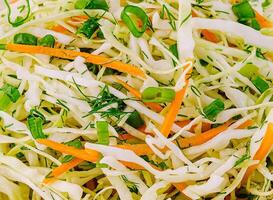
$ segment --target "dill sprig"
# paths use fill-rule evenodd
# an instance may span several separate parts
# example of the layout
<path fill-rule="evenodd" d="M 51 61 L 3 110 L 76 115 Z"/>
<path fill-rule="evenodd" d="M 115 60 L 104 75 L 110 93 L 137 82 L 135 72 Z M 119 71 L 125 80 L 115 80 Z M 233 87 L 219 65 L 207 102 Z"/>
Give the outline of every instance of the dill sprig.
<path fill-rule="evenodd" d="M 166 6 L 167 5 L 163 5 L 162 9 L 160 13 L 161 20 L 162 18 L 163 20 L 165 13 L 166 13 L 168 20 L 169 18 L 169 23 L 173 30 L 176 31 L 176 21 L 177 19 Z"/>
<path fill-rule="evenodd" d="M 131 192 L 133 192 L 137 194 L 139 192 L 137 183 L 133 182 L 129 180 L 128 179 L 125 175 L 121 175 L 121 177 L 125 183 L 127 187 L 130 191 Z"/>

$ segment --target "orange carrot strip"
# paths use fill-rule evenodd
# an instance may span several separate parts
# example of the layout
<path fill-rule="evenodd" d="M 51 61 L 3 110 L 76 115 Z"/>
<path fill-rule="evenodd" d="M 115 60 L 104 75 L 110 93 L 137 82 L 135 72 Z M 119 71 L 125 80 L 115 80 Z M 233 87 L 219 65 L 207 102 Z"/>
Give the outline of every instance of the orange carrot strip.
<path fill-rule="evenodd" d="M 42 182 L 46 184 L 54 182 L 56 179 L 58 177 L 64 173 L 75 167 L 80 164 L 80 163 L 84 161 L 83 160 L 78 158 L 75 158 L 70 161 L 59 166 L 54 169 L 53 170 L 50 174 L 50 178 L 43 179 L 45 180 Z"/>
<path fill-rule="evenodd" d="M 255 123 L 251 120 L 248 120 L 242 124 L 237 128 L 240 129 L 244 129 L 248 127 L 253 125 Z"/>
<path fill-rule="evenodd" d="M 134 76 L 145 77 L 145 73 L 140 69 L 132 65 L 123 63 L 119 61 L 114 61 L 109 58 L 102 56 L 89 54 L 89 53 L 73 51 L 74 50 L 61 49 L 57 49 L 48 47 L 36 46 L 29 45 L 15 44 L 7 44 L 6 47 L 8 50 L 13 51 L 27 53 L 31 53 L 29 54 L 35 53 L 48 55 L 60 58 L 69 59 L 73 60 L 74 59 L 78 56 L 80 56 L 86 59 L 86 62 L 102 65 L 106 67 L 110 68 L 126 73 L 130 74 Z"/>
<path fill-rule="evenodd" d="M 150 147 L 146 144 L 135 144 L 131 145 L 125 144 L 127 145 L 116 145 L 116 147 L 123 149 L 130 150 L 134 152 L 139 156 L 144 155 L 149 155 L 153 154 L 153 152 Z"/>
<path fill-rule="evenodd" d="M 117 82 L 120 84 L 132 94 L 136 97 L 136 98 L 141 99 L 141 93 L 139 91 L 132 87 L 130 85 L 123 81 L 119 79 L 117 79 Z M 157 112 L 161 112 L 163 108 L 158 104 L 157 103 L 149 102 L 150 103 L 145 103 L 145 105 L 146 105 L 153 110 Z"/>
<path fill-rule="evenodd" d="M 253 160 L 257 160 L 260 162 L 264 159 L 265 159 L 268 154 L 269 153 L 273 146 L 273 142 L 272 137 L 273 139 L 273 123 L 269 123 L 265 134 L 260 147 L 256 153 L 253 158 Z M 250 166 L 247 170 L 245 175 L 242 181 L 242 182 L 244 185 L 247 181 L 250 175 L 255 171 L 259 164 L 255 164 L 255 165 Z"/>
<path fill-rule="evenodd" d="M 66 35 L 71 34 L 67 29 L 60 25 L 56 25 L 50 28 L 50 29 L 56 32 L 63 33 L 64 34 L 68 34 Z"/>
<path fill-rule="evenodd" d="M 209 130 L 203 133 L 187 138 L 182 138 L 178 140 L 179 144 L 182 148 L 199 145 L 204 143 L 208 141 L 219 134 L 227 129 L 232 122 L 230 121 L 220 126 Z"/>
<path fill-rule="evenodd" d="M 256 19 L 262 28 L 272 28 L 273 26 L 273 22 L 270 21 L 260 14 L 258 13 L 260 12 L 255 11 L 255 15 Z"/>
<path fill-rule="evenodd" d="M 180 183 L 175 183 L 173 184 L 182 194 L 183 192 L 183 191 L 187 186 L 188 185 L 182 182 Z"/>
<path fill-rule="evenodd" d="M 161 128 L 161 133 L 166 137 L 168 136 L 171 130 L 171 128 L 175 121 L 177 115 L 179 111 L 179 109 L 182 103 L 184 97 L 186 93 L 189 82 L 188 77 L 187 75 L 186 80 L 186 85 L 180 90 L 176 93 L 175 98 L 172 103 L 171 102 L 170 108 L 168 112 L 165 117 L 164 121 Z M 189 67 L 188 65 L 187 67 Z"/>
<path fill-rule="evenodd" d="M 219 38 L 212 32 L 206 29 L 203 29 L 201 32 L 201 33 L 205 39 L 209 41 L 214 43 L 218 43 L 219 42 Z"/>
<path fill-rule="evenodd" d="M 66 144 L 61 144 L 51 140 L 45 139 L 37 139 L 36 141 L 39 143 L 51 148 L 60 152 L 71 155 L 77 158 L 91 162 L 96 162 L 100 157 L 100 153 L 99 153 L 95 151 L 89 152 L 87 154 L 86 150 L 78 149 L 70 146 L 64 145 Z"/>

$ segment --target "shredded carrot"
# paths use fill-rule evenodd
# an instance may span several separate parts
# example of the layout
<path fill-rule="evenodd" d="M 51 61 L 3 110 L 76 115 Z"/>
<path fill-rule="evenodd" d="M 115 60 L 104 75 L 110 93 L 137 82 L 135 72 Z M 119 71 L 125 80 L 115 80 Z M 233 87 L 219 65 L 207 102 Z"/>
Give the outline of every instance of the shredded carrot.
<path fill-rule="evenodd" d="M 56 32 L 57 32 L 64 34 L 68 34 L 66 35 L 71 34 L 67 29 L 60 25 L 56 25 L 50 28 L 50 29 Z"/>
<path fill-rule="evenodd" d="M 135 137 L 130 134 L 126 133 L 128 134 L 119 134 L 119 138 L 122 140 L 136 139 L 135 138 Z"/>
<path fill-rule="evenodd" d="M 123 149 L 130 150 L 134 152 L 139 156 L 144 155 L 149 155 L 153 154 L 153 152 L 147 144 L 137 144 L 131 145 L 125 144 L 127 145 L 116 145 L 116 147 Z"/>
<path fill-rule="evenodd" d="M 203 133 L 187 138 L 183 138 L 178 140 L 179 144 L 182 148 L 199 145 L 204 143 L 208 141 L 219 134 L 227 129 L 232 122 L 230 121 L 220 126 L 209 130 Z"/>
<path fill-rule="evenodd" d="M 179 121 L 175 122 L 176 124 L 182 128 L 189 124 L 191 121 L 192 120 L 182 120 L 184 121 Z M 209 123 L 203 122 L 202 125 L 202 132 L 209 130 L 211 128 L 211 124 Z M 190 130 L 192 132 L 194 132 L 194 130 L 196 127 L 196 125 L 195 125 L 191 127 Z"/>
<path fill-rule="evenodd" d="M 176 117 L 178 113 L 184 97 L 186 93 L 189 82 L 188 77 L 187 75 L 186 80 L 186 85 L 180 90 L 176 93 L 175 98 L 172 103 L 171 102 L 170 108 L 168 112 L 165 117 L 164 121 L 161 128 L 161 133 L 166 137 L 168 136 L 171 130 L 172 125 L 174 124 Z M 188 72 L 191 73 L 191 72 L 192 71 Z M 189 67 L 188 65 L 187 67 Z"/>
<path fill-rule="evenodd" d="M 256 19 L 262 28 L 272 28 L 273 26 L 273 22 L 270 21 L 260 14 L 258 13 L 260 12 L 255 11 L 255 15 Z"/>
<path fill-rule="evenodd" d="M 71 155 L 77 158 L 91 162 L 96 162 L 100 157 L 100 153 L 99 153 L 95 151 L 89 152 L 87 154 L 86 150 L 79 149 L 63 144 L 58 143 L 54 141 L 46 139 L 37 139 L 36 141 L 39 143 L 51 148 L 60 152 Z"/>
<path fill-rule="evenodd" d="M 272 148 L 273 146 L 273 139 L 272 141 L 273 135 L 273 123 L 269 123 L 265 134 L 260 147 L 256 153 L 253 158 L 253 160 L 257 160 L 261 162 L 264 158 L 265 159 L 268 154 Z M 250 175 L 255 171 L 259 164 L 255 164 L 255 165 L 250 166 L 247 170 L 245 175 L 242 181 L 242 182 L 244 185 L 247 181 Z"/>
<path fill-rule="evenodd" d="M 207 131 L 211 129 L 211 124 L 209 123 L 203 122 L 202 125 L 202 132 L 203 132 Z"/>
<path fill-rule="evenodd" d="M 84 161 L 83 160 L 78 158 L 76 158 L 72 159 L 72 160 L 57 167 L 51 172 L 49 176 L 51 177 L 49 178 L 44 179 L 43 183 L 47 184 L 50 183 L 51 183 L 56 180 L 56 178 L 63 174 L 64 173 L 75 167 L 80 164 L 80 163 Z"/>
<path fill-rule="evenodd" d="M 209 41 L 214 43 L 218 43 L 219 42 L 219 38 L 212 32 L 206 29 L 203 29 L 201 32 L 201 33 L 205 39 Z"/>
<path fill-rule="evenodd" d="M 35 53 L 48 55 L 60 58 L 69 59 L 73 60 L 74 59 L 78 56 L 85 58 L 87 62 L 100 65 L 120 71 L 126 73 L 130 74 L 134 76 L 145 77 L 145 73 L 140 69 L 132 65 L 123 63 L 119 61 L 115 61 L 103 56 L 89 54 L 89 53 L 73 51 L 74 50 L 59 49 L 47 47 L 17 44 L 7 44 L 6 47 L 8 50 L 13 51 L 25 53 Z"/>
<path fill-rule="evenodd" d="M 204 30 L 201 30 L 201 33 L 205 39 L 214 43 L 218 43 L 219 42 L 219 38 L 212 32 L 206 29 L 202 29 Z M 196 12 L 192 11 L 192 17 L 198 17 L 198 14 Z"/>
<path fill-rule="evenodd" d="M 136 98 L 141 99 L 141 93 L 139 91 L 132 87 L 130 85 L 123 81 L 119 79 L 117 79 L 117 82 L 120 84 L 132 94 L 136 97 Z M 158 104 L 157 103 L 149 102 L 150 103 L 145 103 L 145 105 L 146 105 L 150 108 L 156 112 L 161 112 L 163 108 Z"/>
<path fill-rule="evenodd" d="M 239 129 L 244 129 L 253 125 L 255 123 L 251 120 L 248 120 L 242 124 L 237 128 Z"/>
<path fill-rule="evenodd" d="M 186 184 L 181 182 L 182 183 L 175 183 L 173 184 L 182 194 L 183 192 L 183 190 L 188 186 Z"/>

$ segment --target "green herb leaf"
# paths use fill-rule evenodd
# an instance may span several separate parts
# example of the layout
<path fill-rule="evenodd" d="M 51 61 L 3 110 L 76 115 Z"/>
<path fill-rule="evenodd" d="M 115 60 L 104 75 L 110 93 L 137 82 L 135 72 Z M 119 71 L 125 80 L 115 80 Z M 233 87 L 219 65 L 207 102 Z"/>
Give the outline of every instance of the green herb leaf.
<path fill-rule="evenodd" d="M 29 0 L 26 0 L 27 8 L 27 13 L 25 17 L 17 16 L 14 22 L 11 21 L 11 17 L 12 13 L 9 1 L 8 0 L 4 0 L 4 2 L 7 8 L 8 12 L 8 19 L 9 25 L 10 23 L 13 27 L 17 27 L 23 24 L 24 24 L 25 21 L 27 21 L 30 15 L 31 10 L 30 8 L 30 4 Z"/>
<path fill-rule="evenodd" d="M 77 33 L 83 34 L 84 35 L 89 39 L 91 38 L 94 33 L 95 32 L 96 32 L 99 27 L 100 26 L 98 22 L 98 18 L 92 17 L 90 18 L 86 21 L 83 24 L 79 29 L 78 27 Z"/>
<path fill-rule="evenodd" d="M 243 155 L 243 156 L 236 161 L 234 167 L 235 167 L 239 165 L 242 163 L 246 160 L 250 159 L 250 155 L 246 154 Z"/>
<path fill-rule="evenodd" d="M 137 111 L 135 111 L 131 113 L 126 122 L 127 123 L 133 127 L 137 129 L 138 128 L 142 126 L 143 124 L 144 126 L 144 122 L 140 115 Z"/>
<path fill-rule="evenodd" d="M 38 41 L 38 46 L 52 47 L 53 48 L 55 43 L 55 39 L 53 35 L 49 34 L 47 35 L 46 35 Z"/>
<path fill-rule="evenodd" d="M 43 132 L 43 124 L 44 120 L 40 117 L 35 117 L 34 115 L 30 115 L 27 119 L 27 123 L 30 131 L 34 139 L 41 139 L 46 138 L 46 136 Z"/>
<path fill-rule="evenodd" d="M 12 102 L 14 103 L 20 98 L 20 94 L 19 90 L 15 87 L 11 85 L 7 84 L 6 84 L 0 89 L 2 90 L 6 93 Z"/>
<path fill-rule="evenodd" d="M 241 68 L 238 72 L 242 75 L 250 79 L 251 78 L 257 74 L 259 70 L 259 68 L 255 65 L 251 63 L 249 63 L 247 64 Z"/>
<path fill-rule="evenodd" d="M 97 121 L 96 124 L 97 129 L 98 143 L 101 144 L 105 145 L 109 145 L 109 138 L 108 123 L 105 121 Z"/>
<path fill-rule="evenodd" d="M 142 93 L 142 101 L 145 102 L 154 102 L 159 103 L 172 102 L 175 97 L 175 91 L 172 89 L 167 88 L 153 87 L 147 87 Z"/>
<path fill-rule="evenodd" d="M 109 10 L 109 7 L 106 1 L 104 0 L 77 0 L 75 4 L 75 8 L 78 9 L 101 9 L 107 11 Z"/>
<path fill-rule="evenodd" d="M 260 77 L 258 76 L 252 80 L 252 82 L 258 90 L 262 93 L 268 89 L 269 87 L 268 83 Z"/>
<path fill-rule="evenodd" d="M 174 44 L 169 47 L 169 51 L 177 58 L 178 58 L 178 53 L 177 44 L 178 43 Z"/>
<path fill-rule="evenodd" d="M 19 33 L 15 35 L 14 38 L 14 43 L 17 44 L 32 45 L 37 45 L 37 39 L 38 41 L 37 37 L 31 34 L 27 33 Z"/>
<path fill-rule="evenodd" d="M 8 95 L 2 90 L 0 90 L 0 110 L 4 110 L 5 111 L 9 105 L 10 105 L 11 101 Z"/>
<path fill-rule="evenodd" d="M 149 19 L 145 11 L 139 7 L 131 5 L 127 5 L 123 10 L 121 14 L 121 18 L 125 24 L 126 24 L 130 31 L 134 36 L 139 38 L 140 37 L 143 35 L 147 28 L 149 24 Z"/>
<path fill-rule="evenodd" d="M 215 100 L 204 108 L 203 111 L 204 117 L 212 121 L 214 121 L 216 117 L 220 112 L 224 110 L 224 103 L 219 99 L 217 99 Z"/>

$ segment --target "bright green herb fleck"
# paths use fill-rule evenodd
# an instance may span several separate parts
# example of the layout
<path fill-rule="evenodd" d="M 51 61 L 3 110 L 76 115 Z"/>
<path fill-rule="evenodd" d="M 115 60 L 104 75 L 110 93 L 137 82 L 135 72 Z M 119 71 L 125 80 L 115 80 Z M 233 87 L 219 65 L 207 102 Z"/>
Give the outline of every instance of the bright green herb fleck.
<path fill-rule="evenodd" d="M 243 156 L 236 161 L 234 167 L 238 166 L 239 165 L 245 161 L 246 160 L 250 159 L 250 156 L 248 154 L 244 154 Z"/>
<path fill-rule="evenodd" d="M 6 84 L 0 89 L 2 90 L 9 96 L 10 100 L 14 103 L 19 99 L 20 95 L 20 94 L 19 90 L 15 87 L 11 85 L 7 84 Z"/>
<path fill-rule="evenodd" d="M 126 122 L 127 123 L 133 127 L 136 128 L 142 127 L 140 126 L 144 125 L 144 122 L 140 115 L 137 111 L 135 111 L 131 113 Z"/>
<path fill-rule="evenodd" d="M 0 110 L 6 110 L 6 108 L 10 105 L 11 101 L 8 95 L 2 90 L 0 90 Z"/>
<path fill-rule="evenodd" d="M 212 121 L 214 121 L 216 117 L 220 112 L 224 110 L 224 103 L 219 99 L 217 99 L 215 100 L 204 108 L 203 111 L 204 117 Z"/>
<path fill-rule="evenodd" d="M 258 73 L 259 69 L 257 66 L 251 63 L 249 63 L 247 64 L 241 68 L 238 72 L 242 75 L 248 78 L 252 78 L 253 77 Z"/>
<path fill-rule="evenodd" d="M 9 1 L 8 0 L 4 0 L 4 2 L 7 8 L 8 12 L 8 19 L 9 25 L 10 23 L 13 27 L 17 27 L 23 24 L 24 24 L 25 21 L 27 21 L 30 15 L 31 10 L 30 8 L 30 4 L 29 0 L 26 0 L 27 8 L 27 13 L 25 17 L 19 16 L 17 16 L 15 20 L 12 23 L 11 18 L 12 12 Z"/>
<path fill-rule="evenodd" d="M 174 44 L 170 46 L 169 49 L 172 54 L 177 58 L 178 58 L 178 53 L 177 44 Z"/>
<path fill-rule="evenodd" d="M 109 138 L 108 123 L 105 121 L 97 121 L 96 124 L 97 131 L 98 141 L 99 144 L 108 145 L 109 145 Z"/>
<path fill-rule="evenodd" d="M 142 93 L 142 101 L 145 102 L 154 102 L 159 103 L 172 102 L 175 97 L 175 91 L 172 89 L 167 88 L 153 87 L 147 87 Z"/>
<path fill-rule="evenodd" d="M 262 93 L 268 89 L 269 87 L 268 83 L 260 77 L 258 76 L 256 77 L 252 80 L 252 82 L 258 90 Z"/>
<path fill-rule="evenodd" d="M 49 35 L 46 35 L 38 41 L 38 46 L 53 47 L 54 47 L 55 41 L 54 35 L 53 37 L 51 34 L 47 34 Z"/>
<path fill-rule="evenodd" d="M 37 41 L 38 41 L 37 37 L 31 34 L 27 33 L 19 33 L 15 35 L 14 38 L 14 43 L 17 44 L 32 45 L 37 45 Z"/>
<path fill-rule="evenodd" d="M 106 1 L 104 0 L 77 0 L 75 4 L 75 8 L 78 9 L 101 9 L 107 11 L 109 10 L 109 7 Z"/>
<path fill-rule="evenodd" d="M 238 22 L 244 24 L 253 28 L 257 30 L 260 30 L 260 26 L 255 17 L 255 13 L 253 9 L 248 1 L 243 1 L 241 2 L 236 4 L 232 6 L 233 13 L 238 17 Z"/>
<path fill-rule="evenodd" d="M 123 21 L 127 26 L 131 33 L 136 37 L 140 37 L 143 35 L 147 28 L 149 24 L 149 19 L 145 11 L 139 7 L 131 5 L 127 5 L 123 10 L 121 14 L 121 18 Z M 139 24 L 140 23 L 142 24 Z"/>
<path fill-rule="evenodd" d="M 86 20 L 83 24 L 77 31 L 77 33 L 83 34 L 84 35 L 89 39 L 91 38 L 94 33 L 95 32 L 96 32 L 99 27 L 98 18 L 93 17 L 89 18 L 87 21 Z"/>
<path fill-rule="evenodd" d="M 43 132 L 43 125 L 44 121 L 41 117 L 32 115 L 30 115 L 27 119 L 27 123 L 30 131 L 34 139 L 41 139 L 46 138 L 46 136 Z"/>

